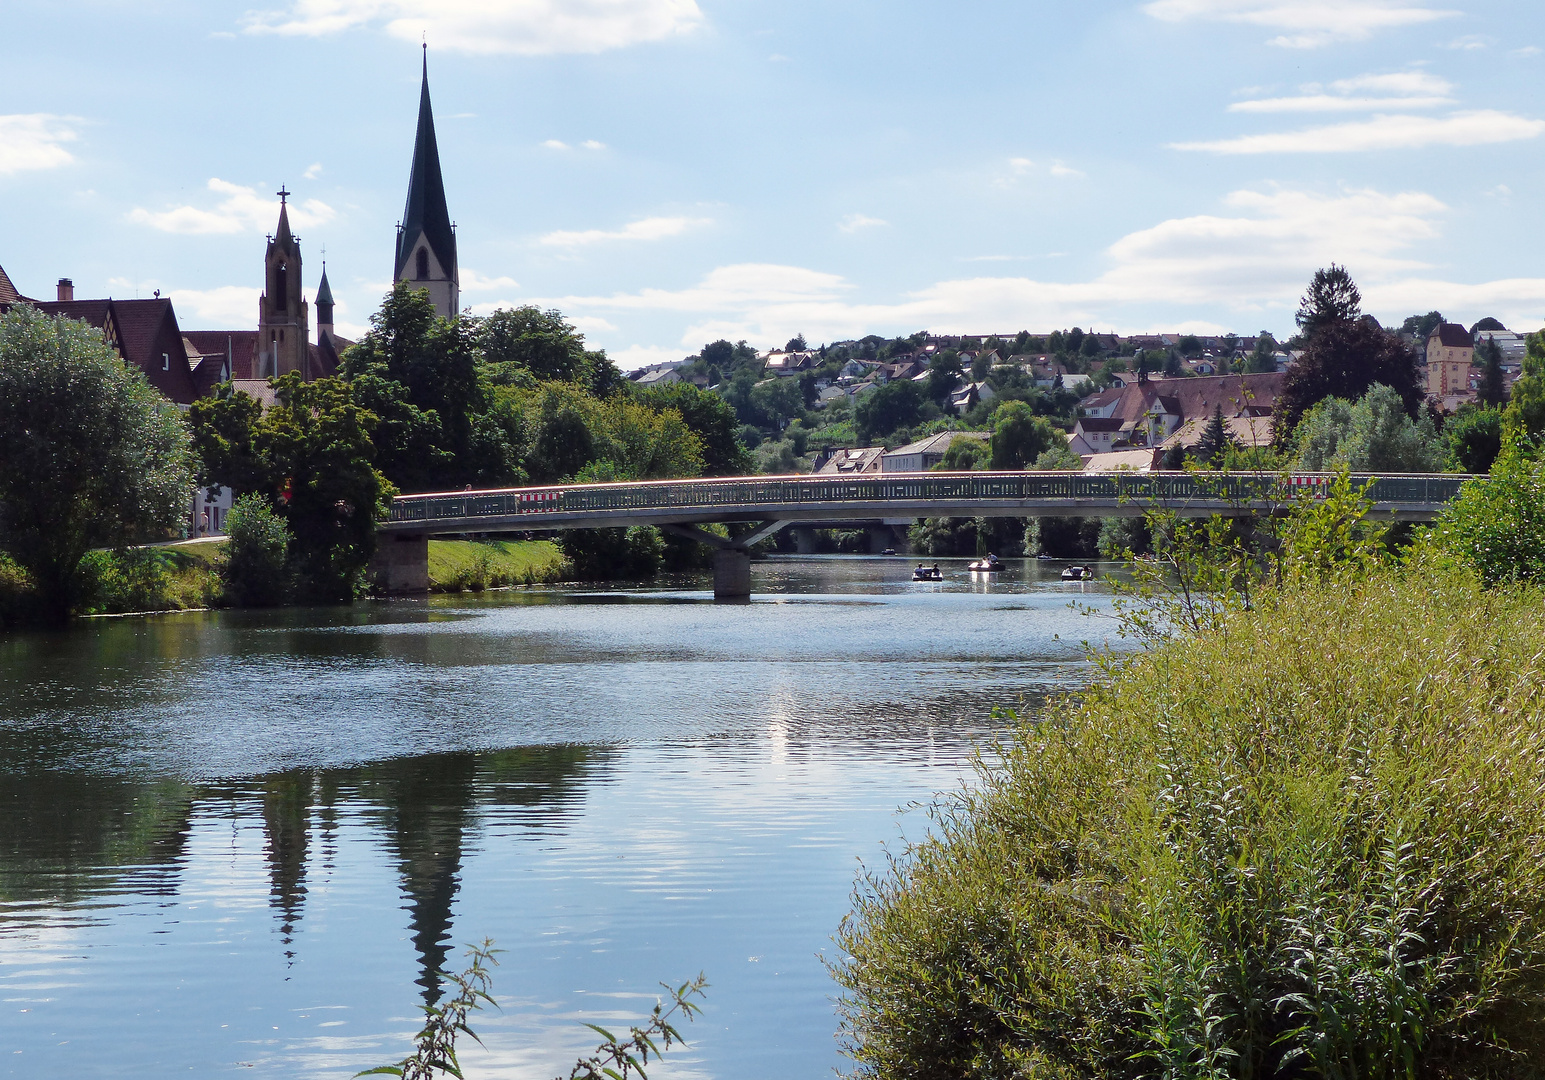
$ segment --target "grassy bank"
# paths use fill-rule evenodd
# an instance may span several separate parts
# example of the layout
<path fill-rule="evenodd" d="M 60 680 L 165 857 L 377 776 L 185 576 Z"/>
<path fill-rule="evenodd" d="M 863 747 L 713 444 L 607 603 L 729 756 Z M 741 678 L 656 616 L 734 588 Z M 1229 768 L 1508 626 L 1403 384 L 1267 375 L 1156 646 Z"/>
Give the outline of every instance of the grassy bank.
<path fill-rule="evenodd" d="M 862 882 L 840 935 L 844 1028 L 861 1077 L 1538 1077 L 1545 1074 L 1545 644 L 1541 592 L 1522 587 L 1485 591 L 1471 573 L 1432 561 L 1326 585 L 1302 584 L 1264 595 L 1255 611 L 1227 615 L 1214 633 L 1174 640 L 1109 671 L 1109 681 L 1019 727 L 1017 739 L 984 767 L 981 787 L 939 810 L 933 837 Z"/>
<path fill-rule="evenodd" d="M 431 540 L 429 544 L 429 573 L 431 590 L 441 592 L 479 591 L 483 589 L 535 584 L 564 580 L 567 568 L 563 554 L 556 543 L 549 541 L 490 541 L 486 542 Z"/>

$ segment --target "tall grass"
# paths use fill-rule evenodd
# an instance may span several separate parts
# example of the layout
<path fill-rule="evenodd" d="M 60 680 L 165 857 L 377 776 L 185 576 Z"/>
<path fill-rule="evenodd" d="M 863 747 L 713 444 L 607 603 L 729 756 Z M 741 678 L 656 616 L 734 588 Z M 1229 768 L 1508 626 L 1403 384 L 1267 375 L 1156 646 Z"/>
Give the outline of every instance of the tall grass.
<path fill-rule="evenodd" d="M 849 956 L 835 965 L 847 1046 L 863 1077 L 1537 1077 L 1545 1074 L 1545 642 L 1540 593 L 1521 587 L 1487 591 L 1469 574 L 1423 561 L 1326 580 L 1301 579 L 1256 595 L 1251 610 L 1221 612 L 1219 632 L 1182 637 L 1132 658 L 1082 697 L 1018 725 L 1015 738 L 982 764 L 981 785 L 939 810 L 933 836 L 862 880 L 838 939 Z"/>
<path fill-rule="evenodd" d="M 552 541 L 431 541 L 429 545 L 430 590 L 444 592 L 480 591 L 491 588 L 547 583 L 563 580 L 568 570 L 562 551 Z"/>

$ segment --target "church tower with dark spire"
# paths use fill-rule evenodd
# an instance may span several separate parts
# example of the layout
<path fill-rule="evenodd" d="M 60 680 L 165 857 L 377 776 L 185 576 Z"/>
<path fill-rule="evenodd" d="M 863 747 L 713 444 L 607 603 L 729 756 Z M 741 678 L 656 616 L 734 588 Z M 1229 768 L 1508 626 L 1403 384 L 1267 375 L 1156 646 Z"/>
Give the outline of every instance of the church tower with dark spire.
<path fill-rule="evenodd" d="M 448 212 L 437 146 L 427 79 L 427 49 L 426 45 L 416 138 L 405 210 L 397 233 L 395 280 L 406 281 L 428 293 L 439 315 L 449 318 L 459 311 L 459 280 L 455 231 Z"/>
<path fill-rule="evenodd" d="M 260 299 L 260 305 L 254 376 L 258 378 L 277 377 L 299 370 L 306 379 L 314 377 L 309 368 L 309 323 L 308 306 L 302 297 L 302 262 L 298 239 L 292 235 L 287 212 L 287 190 L 280 189 L 281 205 L 277 231 L 269 240 L 265 257 L 265 289 Z"/>

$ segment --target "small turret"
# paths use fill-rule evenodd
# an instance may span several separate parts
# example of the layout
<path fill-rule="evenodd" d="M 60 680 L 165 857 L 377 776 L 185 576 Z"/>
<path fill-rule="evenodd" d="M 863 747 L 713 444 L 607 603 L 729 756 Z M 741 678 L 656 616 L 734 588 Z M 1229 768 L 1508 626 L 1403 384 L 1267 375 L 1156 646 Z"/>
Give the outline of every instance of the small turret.
<path fill-rule="evenodd" d="M 325 337 L 333 338 L 333 318 L 334 300 L 331 292 L 324 260 L 322 273 L 314 302 L 316 312 L 318 341 Z"/>

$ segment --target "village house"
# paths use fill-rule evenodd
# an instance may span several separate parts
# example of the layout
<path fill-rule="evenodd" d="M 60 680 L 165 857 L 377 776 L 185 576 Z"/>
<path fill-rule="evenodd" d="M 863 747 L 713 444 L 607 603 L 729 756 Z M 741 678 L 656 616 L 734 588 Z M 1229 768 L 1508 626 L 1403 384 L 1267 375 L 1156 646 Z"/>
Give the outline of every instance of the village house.
<path fill-rule="evenodd" d="M 1115 417 L 1098 417 L 1085 415 L 1077 420 L 1068 446 L 1071 450 L 1082 457 L 1110 452 L 1116 449 L 1118 443 L 1125 445 L 1126 437 L 1122 430 L 1123 422 Z"/>
<path fill-rule="evenodd" d="M 1107 450 L 1129 446 L 1159 447 L 1189 421 L 1205 422 L 1219 409 L 1224 417 L 1272 417 L 1284 380 L 1282 373 L 1213 376 L 1139 382 L 1091 396 L 1081 405 L 1085 418 L 1118 421 Z M 1092 452 L 1107 452 L 1094 448 L 1106 445 L 1103 439 L 1096 444 L 1085 438 Z M 1270 425 L 1260 425 L 1264 432 Z"/>
<path fill-rule="evenodd" d="M 957 439 L 973 439 L 985 441 L 990 440 L 990 433 L 977 431 L 946 431 L 885 453 L 882 457 L 881 471 L 886 474 L 926 472 L 941 462 L 951 443 Z"/>
<path fill-rule="evenodd" d="M 813 475 L 830 476 L 834 475 L 851 476 L 878 474 L 882 471 L 882 458 L 885 452 L 884 447 L 869 447 L 853 449 L 826 448 L 813 471 Z"/>

